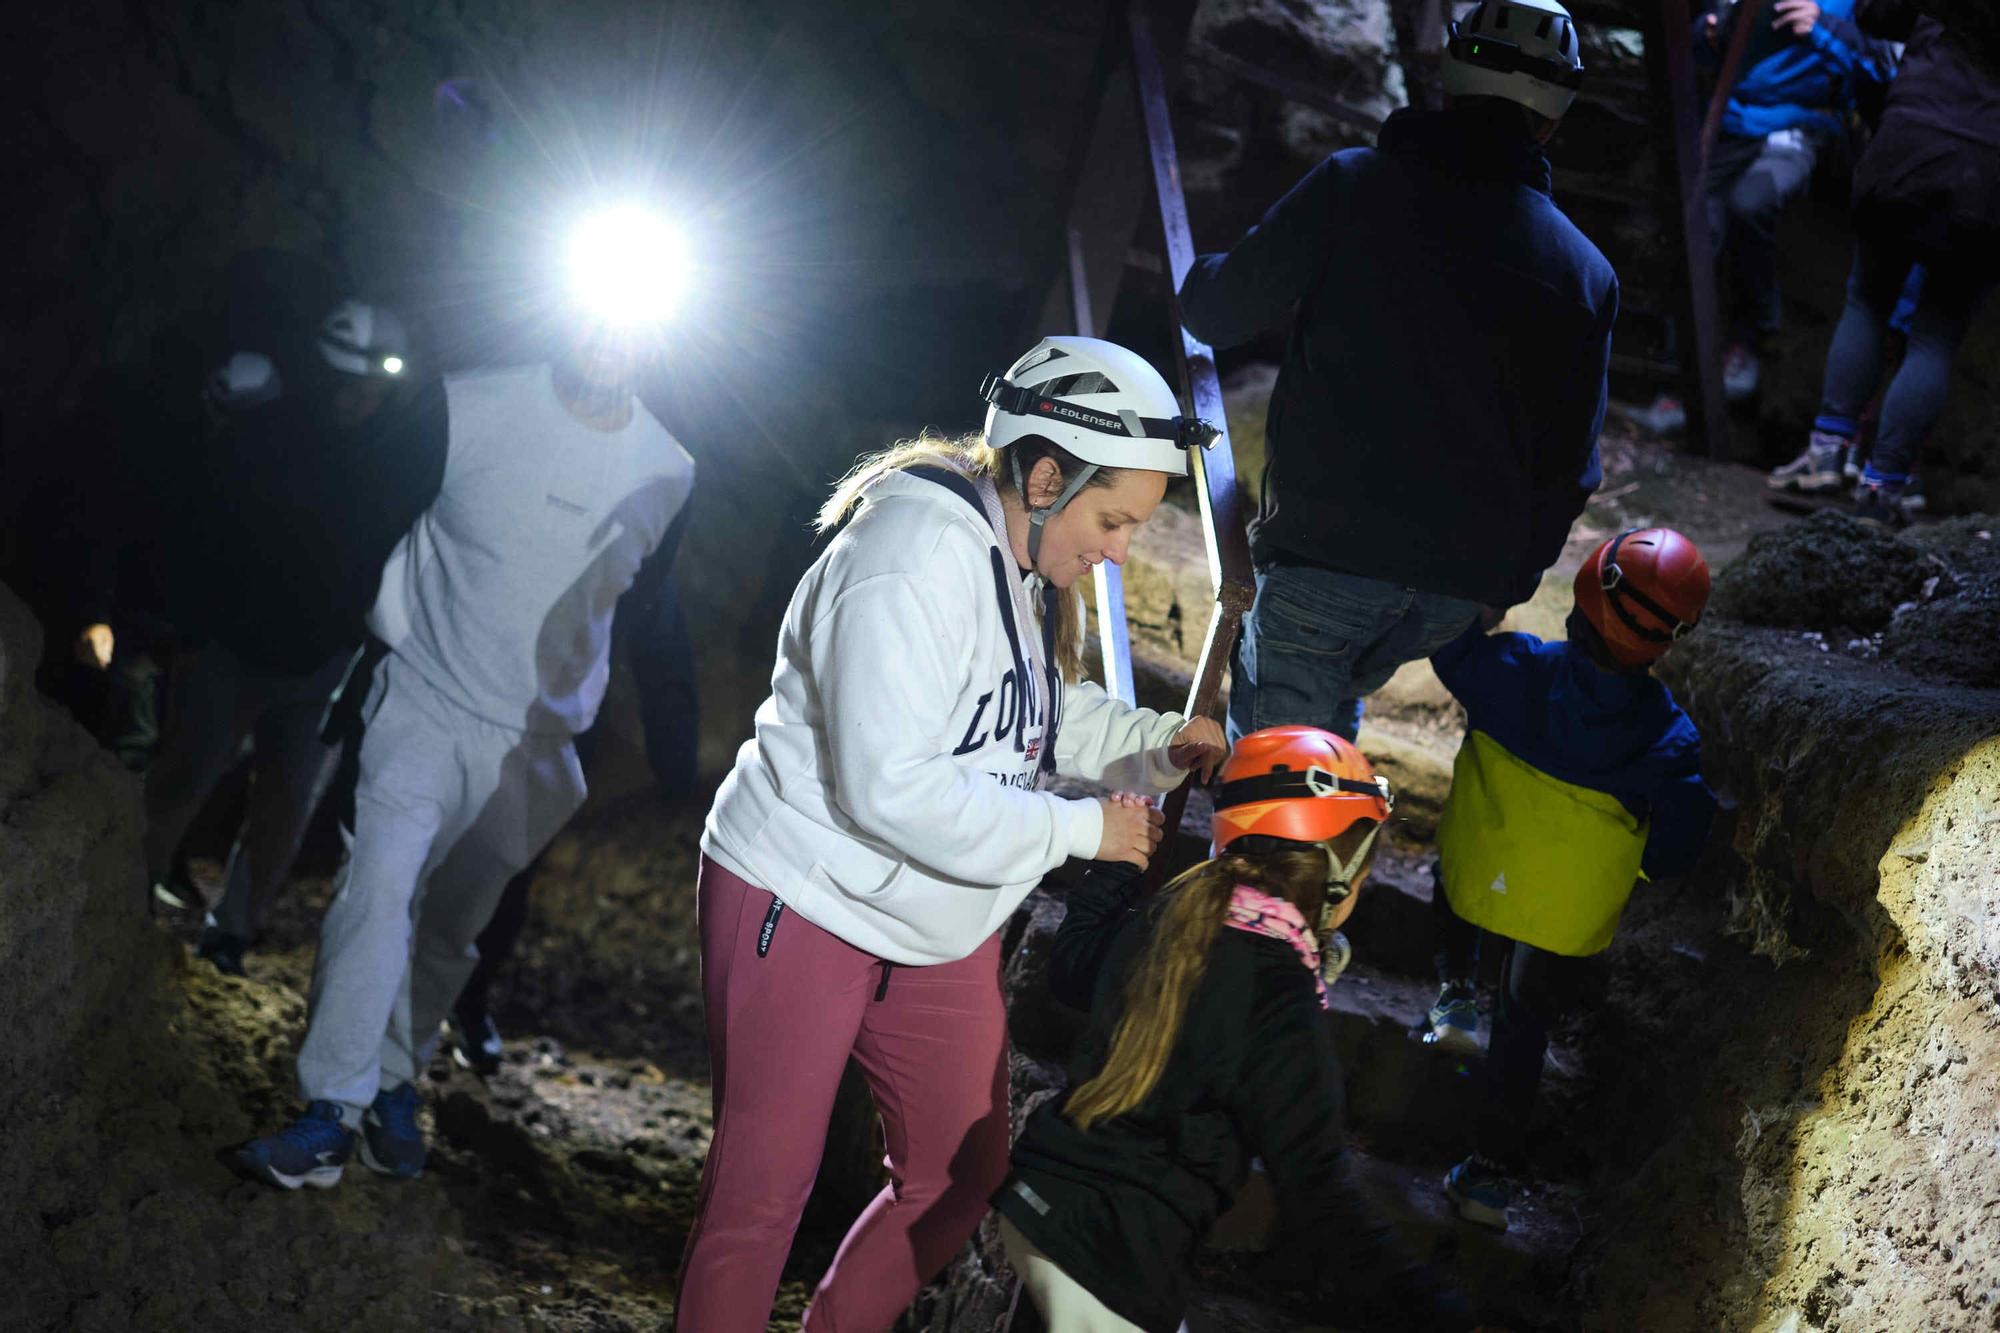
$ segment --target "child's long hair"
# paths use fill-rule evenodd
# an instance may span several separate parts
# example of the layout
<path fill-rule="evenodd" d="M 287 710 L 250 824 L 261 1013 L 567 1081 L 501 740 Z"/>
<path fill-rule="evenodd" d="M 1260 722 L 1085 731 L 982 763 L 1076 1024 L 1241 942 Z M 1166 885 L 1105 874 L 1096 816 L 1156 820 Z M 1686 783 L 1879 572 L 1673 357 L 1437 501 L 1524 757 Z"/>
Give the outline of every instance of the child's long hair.
<path fill-rule="evenodd" d="M 836 487 L 817 515 L 815 526 L 822 534 L 835 528 L 858 507 L 867 488 L 884 475 L 918 466 L 942 466 L 975 478 L 990 479 L 1004 496 L 1016 493 L 1011 468 L 1002 466 L 1002 453 L 987 445 L 981 432 L 950 439 L 926 433 L 860 459 Z M 1082 677 L 1084 644 L 1083 619 L 1077 594 L 1056 597 L 1056 666 L 1065 680 L 1074 682 Z M 1083 468 L 1084 463 L 1044 436 L 1023 436 L 1010 445 L 1019 458 L 1024 479 L 1042 457 L 1055 461 L 1065 486 Z M 1086 488 L 1110 485 L 1122 470 L 1102 466 L 1086 481 Z"/>
<path fill-rule="evenodd" d="M 1244 884 L 1292 903 L 1315 930 L 1325 901 L 1328 858 L 1320 846 L 1284 843 L 1281 850 L 1246 853 L 1233 849 L 1183 873 L 1161 890 L 1145 952 L 1122 987 L 1123 1008 L 1103 1069 L 1069 1095 L 1064 1112 L 1081 1130 L 1134 1109 L 1152 1092 L 1165 1070 L 1183 1026 L 1187 1007 L 1203 978 L 1217 931 L 1222 929 L 1234 888 Z M 1335 855 L 1345 861 L 1377 825 L 1363 819 L 1331 841 Z M 1357 883 L 1373 860 L 1373 847 L 1355 877 Z"/>

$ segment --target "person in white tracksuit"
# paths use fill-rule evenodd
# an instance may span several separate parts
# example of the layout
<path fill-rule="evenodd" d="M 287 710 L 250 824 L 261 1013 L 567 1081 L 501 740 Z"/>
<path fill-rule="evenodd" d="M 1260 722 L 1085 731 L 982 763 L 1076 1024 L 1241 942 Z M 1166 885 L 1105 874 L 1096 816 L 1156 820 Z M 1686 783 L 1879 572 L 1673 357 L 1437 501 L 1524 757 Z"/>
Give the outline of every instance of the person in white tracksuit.
<path fill-rule="evenodd" d="M 1133 535 L 1212 431 L 1179 415 L 1173 392 L 1142 357 L 1099 339 L 1054 337 L 988 380 L 984 438 L 915 441 L 863 462 L 821 511 L 826 530 L 854 515 L 798 584 L 782 627 L 771 692 L 712 807 L 703 838 L 697 903 L 717 1124 L 684 1260 L 675 1319 L 689 1333 L 761 1331 L 820 1158 L 836 1089 L 850 1053 L 861 1063 L 885 1128 L 891 1182 L 851 1228 L 804 1318 L 807 1330 L 886 1329 L 973 1231 L 1008 1168 L 1007 1052 L 998 932 L 1039 879 L 1071 856 L 1146 864 L 1161 838 L 1159 812 L 1130 797 L 1069 799 L 1044 789 L 1055 774 L 1156 795 L 1227 754 L 1219 723 L 1132 707 L 1081 680 L 1077 583 L 1101 560 L 1123 561 Z"/>
<path fill-rule="evenodd" d="M 612 609 L 692 491 L 693 460 L 633 395 L 631 342 L 601 330 L 582 339 L 561 362 L 447 378 L 449 445 L 441 493 L 389 557 L 369 626 L 388 647 L 365 698 L 354 828 L 320 937 L 308 1031 L 297 1062 L 305 1114 L 285 1129 L 238 1148 L 234 1164 L 247 1176 L 287 1188 L 334 1185 L 357 1142 L 364 1165 L 402 1179 L 422 1173 L 425 1147 L 416 1119 L 416 1086 L 443 1018 L 478 958 L 474 943 L 509 878 L 533 859 L 581 804 L 585 790 L 571 738 L 591 725 L 606 687 Z"/>

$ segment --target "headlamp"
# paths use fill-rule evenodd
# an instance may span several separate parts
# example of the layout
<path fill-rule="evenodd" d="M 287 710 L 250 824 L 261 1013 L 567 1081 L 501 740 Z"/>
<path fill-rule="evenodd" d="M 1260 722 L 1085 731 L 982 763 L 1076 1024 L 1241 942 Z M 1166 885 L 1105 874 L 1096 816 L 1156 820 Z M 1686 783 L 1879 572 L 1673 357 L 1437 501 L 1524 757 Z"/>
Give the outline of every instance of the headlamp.
<path fill-rule="evenodd" d="M 694 265 L 684 237 L 664 216 L 643 207 L 628 205 L 605 209 L 584 217 L 571 234 L 565 258 L 565 284 L 568 297 L 589 315 L 621 330 L 662 324 L 674 314 L 690 282 Z"/>
<path fill-rule="evenodd" d="M 400 375 L 406 366 L 404 360 L 398 356 L 391 355 L 382 358 L 381 367 L 384 373 L 392 377 Z"/>
<path fill-rule="evenodd" d="M 980 384 L 980 398 L 1005 413 L 1033 417 L 1050 417 L 1108 435 L 1171 440 L 1180 448 L 1211 448 L 1220 435 L 1219 429 L 1197 417 L 1151 418 L 1128 411 L 1114 414 L 1097 411 L 1063 399 L 1046 396 L 1029 387 L 1013 384 L 999 374 L 988 374 Z"/>

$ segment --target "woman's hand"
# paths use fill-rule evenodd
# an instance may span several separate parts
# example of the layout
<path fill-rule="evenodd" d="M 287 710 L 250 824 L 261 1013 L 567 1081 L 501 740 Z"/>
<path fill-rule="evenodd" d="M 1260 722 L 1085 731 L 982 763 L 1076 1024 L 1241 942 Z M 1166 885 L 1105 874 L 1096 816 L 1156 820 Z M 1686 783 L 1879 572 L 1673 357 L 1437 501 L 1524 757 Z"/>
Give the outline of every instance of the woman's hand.
<path fill-rule="evenodd" d="M 1095 860 L 1121 862 L 1144 869 L 1163 838 L 1163 814 L 1142 798 L 1125 792 L 1111 797 L 1099 798 L 1103 816 L 1103 831 Z"/>
<path fill-rule="evenodd" d="M 1221 726 L 1210 718 L 1198 717 L 1189 720 L 1177 731 L 1170 742 L 1169 761 L 1181 770 L 1196 770 L 1202 781 L 1209 781 L 1229 755 L 1230 747 Z"/>

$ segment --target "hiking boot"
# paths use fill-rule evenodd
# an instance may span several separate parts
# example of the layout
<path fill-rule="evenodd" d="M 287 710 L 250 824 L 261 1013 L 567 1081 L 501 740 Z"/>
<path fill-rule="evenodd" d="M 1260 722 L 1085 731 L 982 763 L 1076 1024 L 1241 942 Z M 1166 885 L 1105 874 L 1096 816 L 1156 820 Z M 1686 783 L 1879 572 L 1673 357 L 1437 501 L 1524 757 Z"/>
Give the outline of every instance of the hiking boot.
<path fill-rule="evenodd" d="M 205 926 L 196 950 L 196 956 L 208 962 L 224 975 L 240 977 L 245 975 L 243 958 L 248 946 L 248 941 L 219 928 L 211 917 Z"/>
<path fill-rule="evenodd" d="M 1505 1176 L 1498 1167 L 1477 1153 L 1452 1168 L 1444 1178 L 1443 1189 L 1460 1217 L 1476 1224 L 1502 1231 L 1508 1229 L 1507 1208 L 1511 1200 L 1512 1190 Z"/>
<path fill-rule="evenodd" d="M 359 1146 L 360 1161 L 371 1170 L 394 1179 L 414 1179 L 421 1176 L 425 1165 L 426 1148 L 417 1117 L 419 1095 L 413 1083 L 404 1083 L 393 1089 L 380 1092 L 364 1116 Z"/>
<path fill-rule="evenodd" d="M 1909 513 L 1903 508 L 1902 501 L 1905 490 L 1904 483 L 1864 480 L 1858 490 L 1854 512 L 1855 517 L 1865 522 L 1893 529 L 1905 526 L 1910 520 Z"/>
<path fill-rule="evenodd" d="M 1733 403 L 1743 401 L 1755 395 L 1761 379 L 1761 362 L 1755 351 L 1745 344 L 1735 344 L 1726 349 L 1722 369 L 1722 379 L 1725 401 Z"/>
<path fill-rule="evenodd" d="M 1678 434 L 1686 429 L 1687 419 L 1685 408 L 1678 398 L 1662 393 L 1647 407 L 1626 410 L 1627 419 L 1648 432 L 1658 435 Z"/>
<path fill-rule="evenodd" d="M 1811 432 L 1807 446 L 1796 458 L 1772 471 L 1765 482 L 1770 489 L 1806 493 L 1825 493 L 1839 490 L 1847 483 L 1844 474 L 1844 456 L 1852 447 L 1851 441 L 1832 433 L 1815 430 Z"/>
<path fill-rule="evenodd" d="M 1480 1051 L 1476 997 L 1472 982 L 1454 981 L 1442 985 L 1437 1001 L 1428 1012 L 1425 1025 L 1420 1031 L 1420 1039 L 1426 1047 L 1458 1055 L 1477 1055 Z"/>
<path fill-rule="evenodd" d="M 324 1189 L 340 1183 L 345 1163 L 354 1150 L 355 1134 L 342 1124 L 340 1105 L 330 1101 L 313 1101 L 299 1118 L 274 1134 L 249 1141 L 236 1149 L 229 1159 L 232 1166 L 244 1177 L 294 1191 L 303 1185 Z"/>
<path fill-rule="evenodd" d="M 489 1012 L 482 1007 L 461 1006 L 453 1011 L 450 1021 L 451 1046 L 454 1062 L 482 1077 L 489 1076 L 498 1070 L 504 1057 L 503 1040 Z"/>

